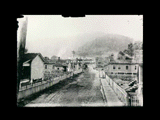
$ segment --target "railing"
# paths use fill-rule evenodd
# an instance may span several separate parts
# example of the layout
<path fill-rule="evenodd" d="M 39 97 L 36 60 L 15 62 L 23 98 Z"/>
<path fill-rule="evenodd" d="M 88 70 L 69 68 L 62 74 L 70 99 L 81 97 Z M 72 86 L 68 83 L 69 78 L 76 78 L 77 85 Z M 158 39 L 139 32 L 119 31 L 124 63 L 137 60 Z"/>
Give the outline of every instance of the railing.
<path fill-rule="evenodd" d="M 106 79 L 108 83 L 115 92 L 120 100 L 126 105 L 124 106 L 128 106 L 129 104 L 128 99 L 128 95 L 126 91 L 119 86 L 111 79 L 106 75 Z"/>
<path fill-rule="evenodd" d="M 60 77 L 58 77 L 49 81 L 44 81 L 40 83 L 41 82 L 37 83 L 36 83 L 32 85 L 30 85 L 25 88 L 21 88 L 19 91 L 17 98 L 18 99 L 24 98 L 28 96 L 43 90 L 49 87 L 50 87 L 55 84 L 62 80 L 62 78 Z"/>

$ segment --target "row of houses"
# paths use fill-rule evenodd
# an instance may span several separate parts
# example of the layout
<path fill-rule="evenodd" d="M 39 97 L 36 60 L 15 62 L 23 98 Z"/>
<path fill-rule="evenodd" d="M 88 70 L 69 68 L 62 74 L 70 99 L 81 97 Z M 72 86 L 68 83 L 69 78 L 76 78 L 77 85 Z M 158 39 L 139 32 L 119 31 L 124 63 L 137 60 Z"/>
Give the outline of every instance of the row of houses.
<path fill-rule="evenodd" d="M 22 62 L 23 62 L 22 79 L 22 80 L 26 80 L 40 79 L 44 80 L 46 76 L 50 75 L 58 75 L 58 73 L 70 72 L 75 71 L 81 68 L 81 64 L 79 60 L 77 59 L 74 61 L 69 59 L 65 60 L 61 60 L 59 56 L 58 59 L 59 60 L 54 60 L 46 59 L 40 54 L 42 53 L 25 53 Z"/>

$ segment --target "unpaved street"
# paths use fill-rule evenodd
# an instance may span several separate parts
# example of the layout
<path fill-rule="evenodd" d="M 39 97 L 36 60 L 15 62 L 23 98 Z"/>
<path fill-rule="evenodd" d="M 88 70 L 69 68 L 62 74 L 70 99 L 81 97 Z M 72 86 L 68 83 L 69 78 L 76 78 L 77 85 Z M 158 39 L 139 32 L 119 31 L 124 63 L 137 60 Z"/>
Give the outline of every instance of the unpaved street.
<path fill-rule="evenodd" d="M 69 83 L 65 85 L 61 88 L 56 90 L 56 88 L 52 89 L 49 90 L 42 94 L 38 97 L 27 104 L 25 105 L 29 107 L 29 106 L 33 107 L 42 106 L 104 106 L 104 102 L 103 97 L 101 91 L 101 85 L 100 81 L 98 77 L 97 71 L 93 70 L 92 67 L 89 67 L 89 69 L 85 71 Z M 58 85 L 57 86 L 58 88 Z"/>

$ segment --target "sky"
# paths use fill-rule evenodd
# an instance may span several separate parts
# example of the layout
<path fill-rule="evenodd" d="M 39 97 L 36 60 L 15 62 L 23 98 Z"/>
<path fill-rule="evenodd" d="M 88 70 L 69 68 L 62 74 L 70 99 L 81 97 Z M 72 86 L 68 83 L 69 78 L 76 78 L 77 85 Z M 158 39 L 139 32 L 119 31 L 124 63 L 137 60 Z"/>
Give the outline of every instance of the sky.
<path fill-rule="evenodd" d="M 28 52 L 40 52 L 43 56 L 47 56 L 50 57 L 54 55 L 58 56 L 63 57 L 67 50 L 72 47 L 72 43 L 76 38 L 76 36 L 83 34 L 98 33 L 96 32 L 107 34 L 118 34 L 126 36 L 132 38 L 136 41 L 143 41 L 143 15 L 87 15 L 84 17 L 70 18 L 72 17 L 65 18 L 60 15 L 25 15 L 25 17 L 23 18 L 18 18 L 19 24 L 19 28 L 17 32 L 17 38 L 19 42 L 19 39 L 21 26 L 27 16 L 28 20 L 27 32 L 26 41 L 26 47 L 28 50 Z M 65 56 L 65 57 L 69 56 L 69 54 Z"/>

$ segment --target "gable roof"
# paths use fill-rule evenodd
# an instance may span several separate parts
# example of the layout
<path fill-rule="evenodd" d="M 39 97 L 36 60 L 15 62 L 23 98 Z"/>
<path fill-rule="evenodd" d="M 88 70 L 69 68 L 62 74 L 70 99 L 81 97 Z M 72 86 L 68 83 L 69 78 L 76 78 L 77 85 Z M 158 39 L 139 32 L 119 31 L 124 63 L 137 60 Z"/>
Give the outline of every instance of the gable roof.
<path fill-rule="evenodd" d="M 48 59 L 50 60 L 45 60 L 44 63 L 47 64 L 61 64 L 66 63 L 67 60 L 54 60 Z"/>
<path fill-rule="evenodd" d="M 42 53 L 27 53 L 25 54 L 24 55 L 24 56 L 22 60 L 22 62 L 26 62 L 27 60 L 30 64 L 32 60 L 38 55 L 39 55 L 39 56 L 44 63 L 44 59 L 42 55 L 40 54 Z"/>
<path fill-rule="evenodd" d="M 57 67 L 64 67 L 69 65 L 57 63 L 54 65 Z"/>
<path fill-rule="evenodd" d="M 44 63 L 47 64 L 55 64 L 56 62 L 56 60 L 54 60 L 48 59 L 50 60 L 45 60 Z"/>
<path fill-rule="evenodd" d="M 124 55 L 126 55 L 121 51 L 120 50 L 119 54 Z"/>

